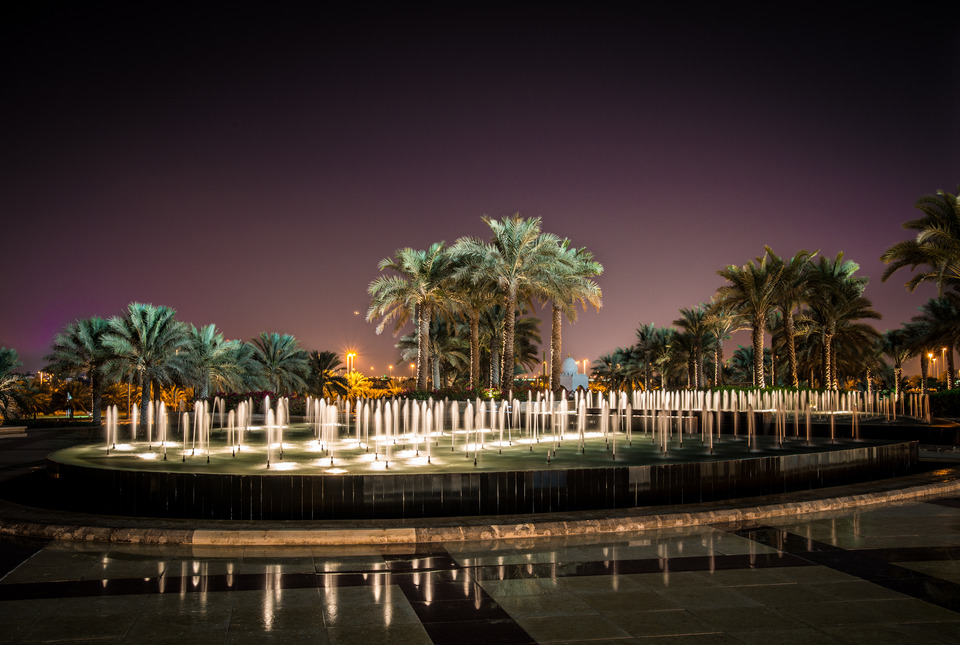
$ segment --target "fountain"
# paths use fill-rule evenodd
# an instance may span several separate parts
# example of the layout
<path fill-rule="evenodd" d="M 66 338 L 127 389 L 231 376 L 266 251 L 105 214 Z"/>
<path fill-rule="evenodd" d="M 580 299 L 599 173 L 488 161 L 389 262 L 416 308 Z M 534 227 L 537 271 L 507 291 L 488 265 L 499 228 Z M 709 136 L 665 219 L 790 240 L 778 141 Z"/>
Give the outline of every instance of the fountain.
<path fill-rule="evenodd" d="M 542 394 L 509 401 L 362 400 L 355 402 L 308 399 L 303 421 L 292 421 L 286 399 L 262 401 L 263 414 L 254 416 L 255 401 L 247 400 L 225 413 L 223 401 L 198 402 L 191 413 L 183 410 L 180 436 L 172 435 L 165 406 L 149 407 L 146 441 L 120 442 L 116 407 L 107 410 L 105 444 L 77 446 L 50 455 L 47 466 L 69 507 L 128 515 L 236 519 L 313 519 L 438 516 L 545 512 L 696 502 L 773 493 L 900 475 L 917 463 L 917 442 L 879 442 L 861 438 L 864 416 L 889 416 L 890 401 L 858 393 L 842 397 L 813 393 L 654 391 L 602 396 L 579 392 L 571 402 Z"/>

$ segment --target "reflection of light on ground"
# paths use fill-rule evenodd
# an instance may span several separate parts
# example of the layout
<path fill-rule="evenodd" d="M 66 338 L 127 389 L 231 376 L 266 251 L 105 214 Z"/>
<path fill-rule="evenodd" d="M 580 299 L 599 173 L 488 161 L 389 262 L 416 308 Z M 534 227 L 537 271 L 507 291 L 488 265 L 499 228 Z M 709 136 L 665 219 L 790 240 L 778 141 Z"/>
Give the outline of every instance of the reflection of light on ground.
<path fill-rule="evenodd" d="M 143 453 L 139 455 L 138 455 L 141 459 L 148 460 L 156 460 L 158 457 L 158 453 L 154 452 L 149 452 L 147 453 Z"/>
<path fill-rule="evenodd" d="M 393 453 L 393 457 L 399 460 L 400 459 L 413 460 L 416 456 L 416 451 L 411 449 L 405 450 L 398 450 Z"/>
<path fill-rule="evenodd" d="M 295 469 L 299 468 L 298 464 L 288 461 L 280 461 L 271 463 L 269 468 L 272 470 L 283 471 L 295 470 Z"/>
<path fill-rule="evenodd" d="M 323 472 L 330 474 L 344 474 L 348 472 L 345 468 L 326 468 Z M 319 462 L 317 465 L 321 465 Z"/>
<path fill-rule="evenodd" d="M 131 451 L 135 449 L 134 445 L 128 444 L 117 444 L 111 449 L 119 451 Z"/>

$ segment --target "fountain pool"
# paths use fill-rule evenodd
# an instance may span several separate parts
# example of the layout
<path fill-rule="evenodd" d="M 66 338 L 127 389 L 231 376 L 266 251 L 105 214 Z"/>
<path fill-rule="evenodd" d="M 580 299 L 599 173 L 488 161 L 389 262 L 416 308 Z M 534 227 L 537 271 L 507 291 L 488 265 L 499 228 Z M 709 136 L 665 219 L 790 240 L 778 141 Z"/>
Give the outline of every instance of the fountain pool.
<path fill-rule="evenodd" d="M 183 421 L 179 435 L 162 426 L 147 439 L 123 441 L 108 421 L 108 444 L 78 446 L 52 454 L 47 464 L 59 497 L 72 509 L 123 515 L 248 520 L 304 520 L 425 517 L 552 512 L 698 502 L 769 494 L 902 475 L 919 461 L 916 442 L 876 442 L 858 438 L 856 414 L 838 432 L 834 415 L 812 424 L 809 415 L 775 408 L 765 413 L 724 408 L 711 402 L 678 399 L 679 406 L 599 400 L 596 408 L 577 401 L 569 411 L 565 404 L 531 401 L 485 410 L 483 402 L 447 404 L 446 410 L 436 402 L 353 409 L 331 405 L 317 406 L 303 423 L 290 423 L 279 402 L 275 413 L 268 404 L 259 420 L 249 415 L 219 428 L 212 427 L 215 414 L 204 411 L 199 422 Z"/>

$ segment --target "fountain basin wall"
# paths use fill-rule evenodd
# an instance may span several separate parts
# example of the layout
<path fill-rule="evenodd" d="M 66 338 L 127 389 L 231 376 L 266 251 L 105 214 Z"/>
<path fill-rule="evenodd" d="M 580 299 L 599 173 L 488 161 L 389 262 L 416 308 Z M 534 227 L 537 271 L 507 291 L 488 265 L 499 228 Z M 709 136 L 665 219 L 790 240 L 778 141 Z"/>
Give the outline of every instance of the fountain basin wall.
<path fill-rule="evenodd" d="M 701 502 L 817 488 L 903 475 L 911 471 L 919 459 L 917 441 L 881 444 L 853 444 L 848 448 L 834 451 L 693 462 L 602 467 L 466 472 L 431 472 L 404 474 L 238 474 L 123 470 L 83 466 L 48 458 L 48 470 L 55 479 L 55 488 L 64 505 L 76 510 L 119 515 L 240 520 L 322 520 L 370 518 L 407 518 L 559 512 Z"/>

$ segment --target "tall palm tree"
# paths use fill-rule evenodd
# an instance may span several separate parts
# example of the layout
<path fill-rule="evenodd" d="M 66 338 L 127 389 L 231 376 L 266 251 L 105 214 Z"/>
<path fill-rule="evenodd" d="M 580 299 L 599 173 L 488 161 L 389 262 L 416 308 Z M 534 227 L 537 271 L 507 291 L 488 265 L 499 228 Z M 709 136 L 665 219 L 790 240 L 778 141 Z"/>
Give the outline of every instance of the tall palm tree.
<path fill-rule="evenodd" d="M 903 363 L 913 355 L 909 345 L 909 340 L 907 332 L 904 328 L 901 328 L 888 331 L 884 333 L 882 343 L 882 350 L 885 355 L 889 357 L 893 363 L 894 375 L 894 385 L 895 401 L 899 401 L 901 396 L 900 389 L 900 385 L 902 378 L 902 369 Z"/>
<path fill-rule="evenodd" d="M 960 283 L 960 188 L 957 196 L 943 191 L 921 197 L 914 206 L 923 213 L 922 217 L 904 223 L 903 228 L 917 232 L 915 239 L 896 243 L 881 255 L 881 260 L 888 264 L 882 276 L 882 281 L 886 281 L 897 270 L 907 267 L 914 271 L 920 266 L 924 269 L 914 274 L 904 285 L 911 292 L 924 282 L 934 282 L 941 296 L 946 284 Z"/>
<path fill-rule="evenodd" d="M 196 398 L 205 398 L 215 391 L 230 391 L 239 392 L 257 389 L 264 384 L 254 346 L 238 340 L 224 340 L 223 336 L 212 323 L 198 329 L 190 324 L 190 335 L 189 350 L 186 354 L 190 372 L 189 384 L 193 386 Z"/>
<path fill-rule="evenodd" d="M 476 282 L 489 281 L 494 283 L 501 298 L 505 313 L 503 361 L 504 368 L 501 375 L 501 391 L 506 397 L 512 393 L 514 377 L 514 331 L 515 312 L 519 303 L 528 301 L 559 265 L 560 241 L 556 235 L 541 232 L 541 218 L 523 218 L 518 214 L 498 220 L 485 216 L 481 219 L 490 227 L 493 236 L 489 244 L 477 238 L 461 238 L 455 245 L 456 255 L 462 259 L 463 265 L 458 270 L 461 275 L 473 275 Z"/>
<path fill-rule="evenodd" d="M 731 265 L 717 272 L 730 283 L 722 286 L 716 291 L 719 299 L 727 301 L 750 320 L 752 341 L 754 352 L 754 387 L 766 388 L 763 363 L 764 331 L 767 317 L 776 305 L 777 287 L 783 267 L 771 261 L 769 254 L 765 252 L 764 256 L 755 259 L 740 267 Z"/>
<path fill-rule="evenodd" d="M 90 381 L 92 421 L 95 426 L 101 425 L 102 400 L 105 383 L 104 367 L 112 356 L 103 341 L 104 334 L 108 331 L 109 327 L 107 320 L 97 317 L 70 322 L 55 338 L 51 353 L 44 358 L 49 363 L 44 371 L 52 372 L 62 377 L 68 376 L 77 378 L 84 377 Z"/>
<path fill-rule="evenodd" d="M 480 322 L 483 312 L 498 302 L 492 284 L 482 285 L 473 283 L 472 279 L 461 273 L 452 276 L 448 286 L 447 294 L 457 313 L 466 320 L 468 329 L 470 366 L 468 382 L 469 387 L 479 387 L 481 382 L 480 378 L 481 368 L 481 351 Z M 455 266 L 459 261 L 455 256 L 453 262 Z"/>
<path fill-rule="evenodd" d="M 723 300 L 715 299 L 708 305 L 707 322 L 709 332 L 714 336 L 714 388 L 722 385 L 723 342 L 729 339 L 731 334 L 742 329 L 742 319 L 737 309 L 728 302 Z"/>
<path fill-rule="evenodd" d="M 705 385 L 705 380 L 703 367 L 704 349 L 705 338 L 711 338 L 709 315 L 707 305 L 700 303 L 692 308 L 680 308 L 681 317 L 673 322 L 681 331 L 688 335 L 691 347 L 690 357 L 692 361 L 692 381 L 691 385 L 695 390 Z"/>
<path fill-rule="evenodd" d="M 307 388 L 306 379 L 308 363 L 308 353 L 300 348 L 297 340 L 292 335 L 262 332 L 253 341 L 255 348 L 255 359 L 260 365 L 261 374 L 274 392 L 279 395 L 295 392 L 304 392 Z"/>
<path fill-rule="evenodd" d="M 176 320 L 176 311 L 168 307 L 134 302 L 129 305 L 127 316 L 112 316 L 108 321 L 109 328 L 103 335 L 103 345 L 113 354 L 106 365 L 106 372 L 124 375 L 139 382 L 141 391 L 141 407 L 140 425 L 141 431 L 146 429 L 146 409 L 152 400 L 153 384 L 166 385 L 186 376 L 189 368 L 186 360 L 189 350 L 189 335 L 185 325 Z"/>
<path fill-rule="evenodd" d="M 427 369 L 428 359 L 427 352 L 431 319 L 435 311 L 447 309 L 449 299 L 447 293 L 453 268 L 453 257 L 443 242 L 432 244 L 426 252 L 407 248 L 399 249 L 394 258 L 384 258 L 379 264 L 380 271 L 393 271 L 392 275 L 379 276 L 370 283 L 368 290 L 372 302 L 366 316 L 367 321 L 380 320 L 375 331 L 380 334 L 387 323 L 393 321 L 395 336 L 414 314 L 418 332 L 418 372 L 417 389 L 427 389 Z"/>
<path fill-rule="evenodd" d="M 540 295 L 551 302 L 552 313 L 550 359 L 550 388 L 555 391 L 559 390 L 560 376 L 562 368 L 562 337 L 561 326 L 564 315 L 572 324 L 578 317 L 577 304 L 585 309 L 588 303 L 599 310 L 602 305 L 602 295 L 600 287 L 591 278 L 603 273 L 603 266 L 594 260 L 592 254 L 585 249 L 579 249 L 571 247 L 566 238 L 560 245 L 560 253 L 555 271 L 550 272 L 540 286 Z"/>
<path fill-rule="evenodd" d="M 635 332 L 637 341 L 634 346 L 635 350 L 641 358 L 643 366 L 643 390 L 649 390 L 652 386 L 652 369 L 657 363 L 656 358 L 664 353 L 668 347 L 674 329 L 659 327 L 652 323 L 640 325 Z"/>
<path fill-rule="evenodd" d="M 782 317 L 782 331 L 788 362 L 790 385 L 795 389 L 799 388 L 799 379 L 797 367 L 794 320 L 795 313 L 805 299 L 807 288 L 807 276 L 810 263 L 816 254 L 802 249 L 788 259 L 779 258 L 770 247 L 765 247 L 766 254 L 771 258 L 771 265 L 779 276 L 776 284 L 775 303 Z"/>
<path fill-rule="evenodd" d="M 844 260 L 844 255 L 841 251 L 835 258 L 820 257 L 818 264 L 811 264 L 807 302 L 809 309 L 809 316 L 821 336 L 823 355 L 824 386 L 833 389 L 838 389 L 837 375 L 833 369 L 835 358 L 832 353 L 834 339 L 840 327 L 865 318 L 872 319 L 880 319 L 880 314 L 873 310 L 871 301 L 862 295 L 869 278 L 854 275 L 860 269 L 858 264 L 850 260 Z"/>
<path fill-rule="evenodd" d="M 307 370 L 307 391 L 314 396 L 323 397 L 346 396 L 350 389 L 350 384 L 347 378 L 339 373 L 343 368 L 339 356 L 334 352 L 313 350 L 309 355 Z"/>

